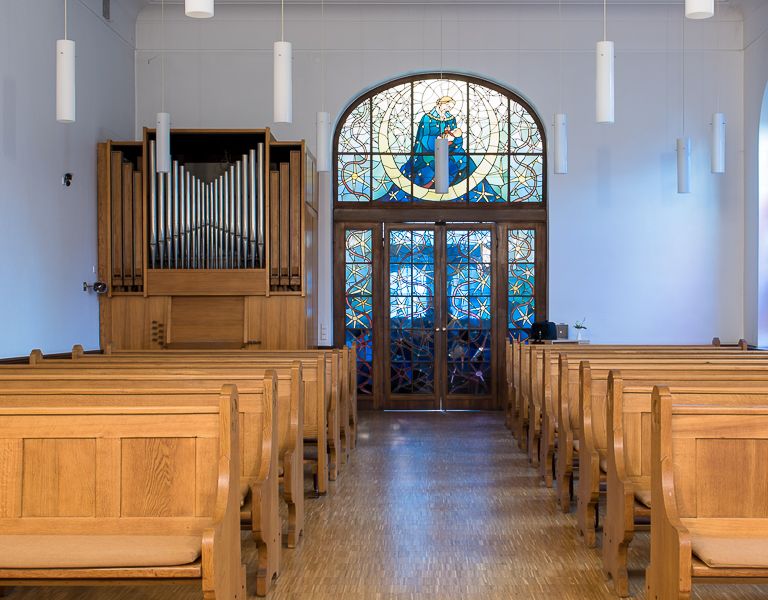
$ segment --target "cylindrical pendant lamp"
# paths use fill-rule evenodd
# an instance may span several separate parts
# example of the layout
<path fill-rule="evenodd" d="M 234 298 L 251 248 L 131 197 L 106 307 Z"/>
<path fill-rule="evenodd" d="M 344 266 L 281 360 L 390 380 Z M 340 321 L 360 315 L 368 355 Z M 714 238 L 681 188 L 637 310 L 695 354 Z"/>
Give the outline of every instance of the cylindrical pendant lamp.
<path fill-rule="evenodd" d="M 685 14 L 688 19 L 704 19 L 713 17 L 715 6 L 715 0 L 685 0 Z"/>
<path fill-rule="evenodd" d="M 684 194 L 690 193 L 691 159 L 691 139 L 688 137 L 677 139 L 677 174 L 678 194 Z"/>
<path fill-rule="evenodd" d="M 74 40 L 62 39 L 57 41 L 56 82 L 56 118 L 58 122 L 65 123 L 76 122 L 76 91 L 75 44 Z"/>
<path fill-rule="evenodd" d="M 614 43 L 611 41 L 598 41 L 596 49 L 596 68 L 597 72 L 596 83 L 596 119 L 598 123 L 614 123 L 615 118 L 614 113 Z"/>
<path fill-rule="evenodd" d="M 156 128 L 156 171 L 159 173 L 169 173 L 171 164 L 170 139 L 170 126 L 171 128 L 170 114 L 165 112 L 157 113 Z"/>
<path fill-rule="evenodd" d="M 186 16 L 194 18 L 212 18 L 214 15 L 214 0 L 185 0 L 185 12 Z"/>
<path fill-rule="evenodd" d="M 443 138 L 438 138 L 435 142 L 434 164 L 435 170 L 435 192 L 441 194 L 447 193 L 449 188 L 449 156 L 450 140 Z"/>
<path fill-rule="evenodd" d="M 274 121 L 277 123 L 292 123 L 292 46 L 290 42 L 278 41 L 274 43 Z"/>
<path fill-rule="evenodd" d="M 556 113 L 554 117 L 554 172 L 557 174 L 568 174 L 568 145 L 567 122 L 567 115 L 564 113 Z"/>
<path fill-rule="evenodd" d="M 317 112 L 317 145 L 316 149 L 317 167 L 317 172 L 326 172 L 330 171 L 330 114 L 327 112 Z"/>
<path fill-rule="evenodd" d="M 711 169 L 712 173 L 721 174 L 725 172 L 726 129 L 725 117 L 723 113 L 714 113 L 712 121 L 711 156 Z"/>

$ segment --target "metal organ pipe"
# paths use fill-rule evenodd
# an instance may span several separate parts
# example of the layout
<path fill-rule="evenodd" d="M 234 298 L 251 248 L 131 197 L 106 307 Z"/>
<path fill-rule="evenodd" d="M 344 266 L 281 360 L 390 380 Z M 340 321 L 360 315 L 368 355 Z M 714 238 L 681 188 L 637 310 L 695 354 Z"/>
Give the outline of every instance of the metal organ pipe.
<path fill-rule="evenodd" d="M 258 144 L 258 165 L 257 169 L 258 173 L 257 193 L 258 195 L 258 224 L 257 239 L 259 266 L 265 267 L 265 237 L 264 233 L 265 215 L 265 204 L 264 181 L 265 168 L 264 161 L 264 143 Z"/>
<path fill-rule="evenodd" d="M 153 139 L 149 145 L 149 174 L 150 191 L 149 195 L 150 223 L 150 265 L 154 268 L 156 263 L 157 249 L 157 191 L 155 142 Z"/>
<path fill-rule="evenodd" d="M 172 160 L 169 173 L 156 173 L 157 150 L 155 141 L 150 139 L 148 165 L 150 173 L 148 196 L 150 265 L 154 268 L 167 269 L 252 269 L 264 267 L 265 242 L 265 186 L 263 174 L 265 163 L 265 147 L 263 143 L 243 153 L 238 161 L 229 164 L 224 171 L 209 182 L 204 182 L 177 160 Z"/>

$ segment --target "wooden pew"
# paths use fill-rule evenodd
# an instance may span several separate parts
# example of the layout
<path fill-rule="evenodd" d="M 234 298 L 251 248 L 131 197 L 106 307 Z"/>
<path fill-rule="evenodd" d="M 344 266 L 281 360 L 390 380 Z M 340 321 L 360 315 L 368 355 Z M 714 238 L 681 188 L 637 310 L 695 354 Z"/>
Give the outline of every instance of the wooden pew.
<path fill-rule="evenodd" d="M 46 406 L 29 404 L 23 395 L 16 404 L 4 401 L 0 407 L 0 475 L 6 493 L 0 494 L 0 586 L 99 585 L 111 584 L 197 583 L 208 600 L 245 599 L 245 570 L 241 558 L 238 474 L 240 467 L 237 390 L 234 386 L 225 386 L 218 392 L 188 394 L 193 403 L 166 403 L 166 395 L 140 396 L 126 390 L 94 405 L 74 403 L 68 395 L 55 396 Z"/>
<path fill-rule="evenodd" d="M 597 508 L 601 481 L 605 480 L 607 469 L 607 388 L 609 371 L 614 368 L 622 370 L 628 375 L 632 370 L 664 367 L 670 371 L 699 367 L 708 373 L 722 366 L 728 371 L 735 370 L 755 369 L 757 373 L 768 373 L 768 357 L 737 359 L 722 357 L 703 359 L 690 354 L 683 357 L 672 359 L 654 356 L 642 356 L 622 361 L 616 358 L 582 360 L 579 369 L 579 414 L 578 455 L 579 473 L 576 516 L 579 529 L 589 547 L 596 545 Z"/>
<path fill-rule="evenodd" d="M 603 361 L 602 365 L 618 369 L 622 368 L 622 355 L 628 361 L 643 366 L 642 360 L 657 361 L 659 365 L 672 364 L 684 359 L 680 357 L 661 357 L 657 352 L 654 358 L 653 351 L 639 350 L 640 354 L 651 351 L 651 355 L 643 359 L 638 356 L 638 351 L 632 352 L 625 351 L 617 352 L 611 351 L 603 355 L 593 353 L 584 355 L 572 352 L 559 352 L 557 372 L 557 392 L 551 403 L 553 411 L 556 415 L 557 439 L 557 451 L 555 455 L 555 476 L 557 484 L 557 494 L 561 509 L 565 512 L 569 512 L 572 495 L 572 479 L 574 466 L 577 462 L 576 448 L 580 443 L 582 416 L 580 402 L 581 390 L 579 380 L 579 364 L 582 358 L 588 359 L 594 362 Z M 727 364 L 742 360 L 760 363 L 765 358 L 759 353 L 727 353 L 723 355 L 716 352 L 705 352 L 705 357 L 695 359 L 702 363 L 719 363 Z M 608 370 L 604 369 L 601 385 L 607 385 Z M 555 428 L 551 425 L 548 431 Z M 549 376 L 554 380 L 554 375 Z"/>
<path fill-rule="evenodd" d="M 109 365 L 82 367 L 72 361 L 57 361 L 57 367 L 46 367 L 48 361 L 32 368 L 0 368 L 0 404 L 21 393 L 42 399 L 54 392 L 76 394 L 88 399 L 96 393 L 110 393 L 122 389 L 164 392 L 182 397 L 192 389 L 218 389 L 224 382 L 238 385 L 240 399 L 242 487 L 241 523 L 250 530 L 258 549 L 256 588 L 258 595 L 265 595 L 280 571 L 281 537 L 278 488 L 279 427 L 278 376 L 272 371 L 246 373 L 224 372 L 215 368 L 171 371 L 154 365 L 141 370 L 120 368 Z M 284 497 L 289 508 L 288 537 L 294 546 L 303 526 L 303 465 L 297 452 L 295 457 L 283 454 L 284 466 Z M 298 382 L 284 381 L 298 393 Z M 297 423 L 299 414 L 283 415 Z M 296 440 L 296 426 L 292 435 L 289 430 L 282 432 Z"/>
<path fill-rule="evenodd" d="M 542 431 L 541 411 L 543 410 L 543 390 L 540 381 L 544 368 L 543 359 L 544 353 L 553 353 L 556 357 L 559 353 L 578 352 L 586 353 L 611 351 L 622 352 L 636 352 L 640 350 L 656 350 L 668 352 L 683 351 L 743 351 L 747 349 L 746 341 L 741 340 L 737 346 L 729 347 L 711 345 L 695 346 L 681 346 L 667 345 L 651 346 L 552 344 L 523 344 L 514 341 L 510 343 L 512 364 L 512 390 L 508 390 L 508 397 L 512 398 L 508 408 L 507 420 L 511 423 L 520 448 L 528 451 L 531 462 L 535 465 L 540 463 L 539 438 Z M 534 417 L 529 419 L 529 412 Z"/>
<path fill-rule="evenodd" d="M 207 365 L 215 358 L 217 364 L 235 366 L 239 365 L 245 368 L 271 368 L 288 367 L 295 359 L 301 363 L 304 387 L 304 443 L 316 446 L 316 456 L 311 459 L 316 471 L 316 488 L 319 494 L 327 493 L 329 480 L 337 479 L 341 453 L 338 383 L 338 355 L 328 351 L 254 351 L 161 350 L 157 351 L 124 351 L 101 355 L 86 355 L 81 357 L 83 364 L 88 361 L 102 364 L 106 361 L 115 361 L 123 365 L 139 368 L 156 360 L 163 360 L 166 367 L 174 361 L 180 366 L 194 366 Z M 34 350 L 30 357 L 30 364 L 43 360 L 39 350 Z M 65 361 L 45 361 L 51 365 Z"/>
<path fill-rule="evenodd" d="M 720 391 L 734 389 L 768 389 L 768 373 L 741 373 L 725 370 L 658 372 L 651 370 L 627 373 L 628 379 L 619 371 L 611 371 L 608 381 L 607 405 L 608 429 L 606 510 L 604 519 L 602 552 L 604 573 L 613 581 L 615 592 L 621 596 L 628 596 L 627 549 L 634 536 L 636 521 L 649 521 L 651 506 L 651 418 L 652 392 L 659 381 L 678 390 L 677 403 L 685 402 L 691 393 L 695 401 L 700 401 L 695 386 L 705 386 L 709 389 Z M 734 396 L 737 402 L 747 402 L 744 398 Z"/>
<path fill-rule="evenodd" d="M 687 600 L 691 598 L 693 580 L 703 583 L 765 583 L 768 579 L 768 471 L 765 466 L 768 453 L 768 390 L 722 390 L 702 392 L 697 400 L 689 396 L 684 405 L 678 405 L 676 389 L 663 386 L 654 390 L 652 425 L 652 468 L 651 551 L 650 564 L 646 571 L 647 598 L 654 600 Z M 753 405 L 763 402 L 762 408 Z"/>
<path fill-rule="evenodd" d="M 259 394 L 264 379 L 271 373 L 275 377 L 277 386 L 276 430 L 271 434 L 271 419 L 265 424 L 270 427 L 264 433 L 264 456 L 271 456 L 274 438 L 278 452 L 275 456 L 281 472 L 279 481 L 283 483 L 282 496 L 288 506 L 287 543 L 289 548 L 295 547 L 304 530 L 303 437 L 303 415 L 304 407 L 301 363 L 297 360 L 289 367 L 266 369 L 219 366 L 215 361 L 192 368 L 168 359 L 163 359 L 151 368 L 137 369 L 118 361 L 85 362 L 71 361 L 45 361 L 35 368 L 29 376 L 42 380 L 64 381 L 68 386 L 79 385 L 78 381 L 87 378 L 110 382 L 117 380 L 131 382 L 140 381 L 145 385 L 172 384 L 184 387 L 226 381 L 238 385 L 242 401 L 254 388 Z M 273 532 L 269 537 L 271 545 L 279 544 L 278 500 L 263 505 L 261 521 L 270 525 L 267 530 Z M 24 368 L 0 367 L 0 390 L 4 378 L 6 382 L 5 389 L 11 389 L 11 380 L 18 385 L 17 381 L 26 377 Z M 273 477 L 276 483 L 278 479 L 276 466 Z M 278 486 L 274 483 L 275 495 Z M 252 521 L 249 514 L 247 521 Z"/>

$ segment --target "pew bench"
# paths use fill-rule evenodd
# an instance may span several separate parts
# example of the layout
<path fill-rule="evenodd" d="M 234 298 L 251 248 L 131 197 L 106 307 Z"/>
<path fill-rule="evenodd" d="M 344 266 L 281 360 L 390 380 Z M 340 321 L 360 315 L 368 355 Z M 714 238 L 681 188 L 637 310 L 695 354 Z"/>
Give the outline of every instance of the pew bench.
<path fill-rule="evenodd" d="M 690 600 L 694 581 L 705 583 L 765 583 L 768 579 L 768 471 L 765 466 L 768 455 L 768 390 L 718 390 L 702 394 L 698 404 L 691 396 L 684 405 L 676 404 L 676 389 L 660 386 L 653 391 L 651 481 L 654 501 L 651 510 L 651 558 L 646 573 L 647 598 L 654 600 Z M 734 405 L 733 394 L 749 399 L 748 404 Z M 757 406 L 761 395 L 763 406 Z"/>
<path fill-rule="evenodd" d="M 72 406 L 65 394 L 44 406 L 5 402 L 0 407 L 0 476 L 6 493 L 0 494 L 0 586 L 101 585 L 107 584 L 192 583 L 200 586 L 206 600 L 245 600 L 245 569 L 241 559 L 239 516 L 240 486 L 235 474 L 240 470 L 237 388 L 223 386 L 218 393 L 201 394 L 206 400 L 183 406 L 165 406 L 163 395 L 155 395 L 145 403 L 128 389 L 100 406 Z"/>
<path fill-rule="evenodd" d="M 241 524 L 250 530 L 257 548 L 256 594 L 264 596 L 280 571 L 281 537 L 278 491 L 278 437 L 277 376 L 272 372 L 266 372 L 261 379 L 241 380 L 242 390 L 239 394 L 239 430 L 238 447 L 240 455 Z M 116 369 L 79 369 L 70 361 L 71 368 L 0 368 L 0 406 L 16 405 L 45 406 L 59 402 L 63 395 L 73 405 L 103 405 L 119 400 L 121 390 L 129 389 L 144 395 L 134 401 L 153 400 L 151 394 L 162 393 L 165 403 L 181 405 L 202 401 L 194 392 L 220 389 L 222 383 L 233 384 L 236 378 L 225 376 L 215 377 L 210 372 L 199 376 L 189 372 L 169 376 L 157 368 L 153 374 L 133 371 L 127 373 Z"/>
<path fill-rule="evenodd" d="M 73 361 L 55 360 L 45 360 L 45 364 L 55 366 L 70 362 L 101 365 L 110 362 L 132 368 L 141 369 L 160 360 L 165 367 L 195 367 L 208 366 L 214 359 L 217 366 L 263 369 L 288 367 L 296 361 L 300 362 L 302 367 L 304 406 L 303 441 L 308 445 L 316 446 L 316 451 L 309 461 L 313 466 L 316 478 L 315 487 L 320 495 L 328 492 L 328 481 L 337 479 L 340 464 L 340 420 L 338 415 L 339 405 L 337 378 L 338 362 L 336 355 L 327 351 L 274 351 L 244 351 L 161 350 L 157 351 L 122 351 L 104 355 L 81 355 Z M 34 350 L 30 356 L 30 364 L 38 364 L 44 360 L 39 350 Z"/>
<path fill-rule="evenodd" d="M 611 371 L 608 381 L 607 406 L 608 430 L 606 510 L 604 520 L 602 553 L 604 574 L 613 581 L 614 591 L 620 596 L 628 596 L 627 550 L 633 539 L 637 521 L 647 523 L 652 505 L 651 478 L 651 415 L 652 393 L 656 384 L 663 381 L 665 385 L 676 388 L 676 403 L 702 402 L 703 395 L 700 386 L 717 392 L 717 402 L 723 402 L 721 392 L 737 389 L 759 390 L 768 388 L 768 375 L 735 374 L 725 371 L 660 373 L 635 371 L 626 378 L 618 371 Z M 748 404 L 754 396 L 727 396 L 725 403 Z"/>
<path fill-rule="evenodd" d="M 623 370 L 628 377 L 635 370 L 659 369 L 659 381 L 665 381 L 667 376 L 672 377 L 681 370 L 701 371 L 705 377 L 717 374 L 721 378 L 727 378 L 730 373 L 747 373 L 754 369 L 757 375 L 768 374 L 768 357 L 749 357 L 742 359 L 727 358 L 720 356 L 709 359 L 703 359 L 690 355 L 673 359 L 662 357 L 639 357 L 622 361 L 613 358 L 581 360 L 579 367 L 579 420 L 578 453 L 579 476 L 576 496 L 577 500 L 576 514 L 578 527 L 589 547 L 595 547 L 598 516 L 598 504 L 601 486 L 606 480 L 608 468 L 608 427 L 607 406 L 608 376 L 612 369 Z"/>

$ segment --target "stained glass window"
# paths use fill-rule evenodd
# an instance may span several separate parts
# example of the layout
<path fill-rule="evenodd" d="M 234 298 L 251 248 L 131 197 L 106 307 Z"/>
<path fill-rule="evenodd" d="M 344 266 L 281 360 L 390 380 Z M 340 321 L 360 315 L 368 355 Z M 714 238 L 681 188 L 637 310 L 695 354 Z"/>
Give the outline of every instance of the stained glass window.
<path fill-rule="evenodd" d="M 510 339 L 524 340 L 529 337 L 531 327 L 535 319 L 535 230 L 529 229 L 513 229 L 508 232 L 508 329 Z"/>
<path fill-rule="evenodd" d="M 389 235 L 389 250 L 390 360 L 390 389 L 392 393 L 431 393 L 434 389 L 434 357 L 435 347 L 434 230 L 392 230 Z"/>
<path fill-rule="evenodd" d="M 490 230 L 447 230 L 446 246 L 447 328 L 448 394 L 489 394 L 491 385 L 491 316 L 492 238 Z"/>
<path fill-rule="evenodd" d="M 372 334 L 373 330 L 373 280 L 372 231 L 363 229 L 359 230 L 350 229 L 345 232 L 345 298 L 346 302 L 345 319 L 346 343 L 357 343 L 357 368 L 358 394 L 372 394 L 373 356 Z"/>
<path fill-rule="evenodd" d="M 494 203 L 543 202 L 543 136 L 536 120 L 522 101 L 515 97 L 471 80 L 426 77 L 396 84 L 362 100 L 347 115 L 339 130 L 337 153 L 337 200 L 341 202 L 445 202 Z M 447 193 L 439 194 L 434 189 L 434 145 L 438 137 L 450 139 L 449 164 L 450 185 Z"/>

